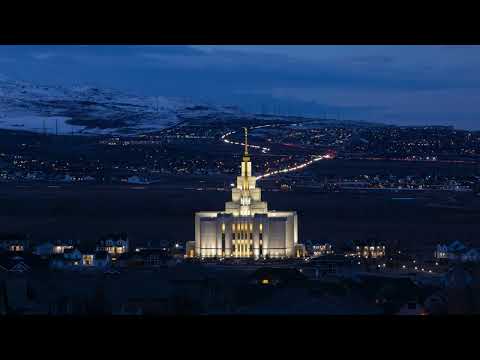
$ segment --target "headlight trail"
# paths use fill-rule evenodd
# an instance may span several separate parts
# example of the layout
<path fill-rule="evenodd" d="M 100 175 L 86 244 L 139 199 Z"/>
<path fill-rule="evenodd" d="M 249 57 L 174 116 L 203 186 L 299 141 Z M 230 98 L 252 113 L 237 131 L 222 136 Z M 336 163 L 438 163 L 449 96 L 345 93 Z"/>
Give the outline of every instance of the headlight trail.
<path fill-rule="evenodd" d="M 239 145 L 244 146 L 245 144 L 241 142 L 237 142 L 229 140 L 228 137 L 233 134 L 237 133 L 239 131 L 231 131 L 221 136 L 221 140 L 226 143 L 228 144 Z M 270 148 L 256 145 L 247 144 L 247 147 L 260 150 L 262 153 L 266 153 L 270 151 Z M 249 128 L 249 130 L 272 126 L 270 125 L 263 125 L 265 126 L 260 126 Z"/>
<path fill-rule="evenodd" d="M 296 171 L 302 170 L 307 167 L 318 161 L 332 158 L 332 155 L 328 154 L 318 156 L 314 156 L 312 159 L 301 164 L 270 172 L 257 176 L 256 179 L 258 180 L 275 175 L 280 174 L 288 173 Z M 244 146 L 245 144 L 241 142 L 237 142 L 229 140 L 228 137 L 234 134 L 239 131 L 231 131 L 221 136 L 221 140 L 227 144 L 238 145 Z M 262 153 L 266 153 L 270 151 L 270 148 L 256 145 L 247 144 L 247 146 L 254 149 L 258 149 L 262 151 Z M 250 128 L 250 130 L 266 127 L 275 126 L 273 125 L 264 125 Z"/>
<path fill-rule="evenodd" d="M 329 154 L 324 154 L 326 155 L 317 156 L 310 160 L 299 165 L 294 166 L 266 173 L 255 178 L 258 180 L 274 175 L 292 172 L 301 170 L 314 163 L 321 160 L 327 159 L 331 159 L 333 157 Z"/>

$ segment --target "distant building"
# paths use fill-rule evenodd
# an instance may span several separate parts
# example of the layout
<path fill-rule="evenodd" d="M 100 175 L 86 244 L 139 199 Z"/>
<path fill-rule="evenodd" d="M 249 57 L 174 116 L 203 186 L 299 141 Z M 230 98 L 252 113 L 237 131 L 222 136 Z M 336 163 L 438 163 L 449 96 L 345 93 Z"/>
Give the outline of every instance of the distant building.
<path fill-rule="evenodd" d="M 368 258 L 379 258 L 384 257 L 386 252 L 384 244 L 375 239 L 369 239 L 369 240 L 358 242 L 354 244 L 354 251 L 349 255 L 353 255 L 357 257 Z"/>
<path fill-rule="evenodd" d="M 70 240 L 63 241 L 59 240 L 61 241 L 57 241 L 54 243 L 53 252 L 55 254 L 62 254 L 64 253 L 66 249 L 73 249 L 75 244 L 74 245 L 74 241 Z"/>
<path fill-rule="evenodd" d="M 129 241 L 128 237 L 126 233 L 111 233 L 113 234 L 108 234 L 100 238 L 101 239 L 97 242 L 96 251 L 105 251 L 109 253 L 114 260 L 121 255 L 129 251 Z"/>
<path fill-rule="evenodd" d="M 152 267 L 165 266 L 172 263 L 173 259 L 167 250 L 163 250 L 163 248 L 158 249 L 147 249 L 139 252 L 139 254 L 143 260 L 143 265 L 146 266 Z"/>
<path fill-rule="evenodd" d="M 57 241 L 53 243 L 47 242 L 37 245 L 34 250 L 33 253 L 40 256 L 49 256 L 55 254 L 63 254 L 66 250 L 71 249 L 73 249 L 75 245 L 73 241 Z"/>
<path fill-rule="evenodd" d="M 434 253 L 434 257 L 438 260 L 446 260 L 466 262 L 480 262 L 480 249 L 469 248 L 459 241 L 455 241 L 449 245 L 443 244 L 438 244 Z"/>
<path fill-rule="evenodd" d="M 76 248 L 66 248 L 63 253 L 54 253 L 49 257 L 50 261 L 50 267 L 56 269 L 65 269 L 82 266 L 82 260 L 83 254 Z"/>
<path fill-rule="evenodd" d="M 434 257 L 437 259 L 448 259 L 448 251 L 449 253 L 448 245 L 440 244 L 438 244 L 434 253 Z"/>
<path fill-rule="evenodd" d="M 63 254 L 63 255 L 65 259 L 73 263 L 73 265 L 80 265 L 82 260 L 82 254 L 78 249 L 74 248 L 70 248 L 65 250 Z"/>
<path fill-rule="evenodd" d="M 0 249 L 11 252 L 23 252 L 29 249 L 29 242 L 27 237 L 25 234 L 15 233 L 0 233 Z"/>
<path fill-rule="evenodd" d="M 86 253 L 82 255 L 82 266 L 90 267 L 91 266 L 95 266 L 94 260 L 95 256 L 95 255 L 90 253 Z"/>
<path fill-rule="evenodd" d="M 322 244 L 312 245 L 312 253 L 314 257 L 325 255 L 333 254 L 332 246 L 331 245 L 326 243 L 327 244 Z"/>
<path fill-rule="evenodd" d="M 480 250 L 478 249 L 470 249 L 461 255 L 461 261 L 464 262 L 480 262 Z"/>

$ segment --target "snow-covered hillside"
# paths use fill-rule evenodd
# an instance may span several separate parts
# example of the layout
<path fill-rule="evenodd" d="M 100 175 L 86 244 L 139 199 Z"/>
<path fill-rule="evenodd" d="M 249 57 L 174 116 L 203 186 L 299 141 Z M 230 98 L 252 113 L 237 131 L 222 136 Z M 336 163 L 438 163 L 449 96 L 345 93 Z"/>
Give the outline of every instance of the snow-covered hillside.
<path fill-rule="evenodd" d="M 10 80 L 0 75 L 0 129 L 6 129 L 65 134 L 76 133 L 88 135 L 113 134 L 133 135 L 157 131 L 176 124 L 183 120 L 191 118 L 214 117 L 238 117 L 240 113 L 237 109 L 229 107 L 214 106 L 207 104 L 195 103 L 182 99 L 159 97 L 146 97 L 127 94 L 117 90 L 105 89 L 88 86 L 67 87 L 37 85 L 25 82 Z"/>

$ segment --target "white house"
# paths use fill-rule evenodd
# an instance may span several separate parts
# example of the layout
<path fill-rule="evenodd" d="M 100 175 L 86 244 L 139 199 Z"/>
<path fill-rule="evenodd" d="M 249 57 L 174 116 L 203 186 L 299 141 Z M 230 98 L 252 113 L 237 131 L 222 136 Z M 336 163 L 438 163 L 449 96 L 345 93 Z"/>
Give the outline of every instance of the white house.
<path fill-rule="evenodd" d="M 453 243 L 449 245 L 441 244 L 437 245 L 434 255 L 437 259 L 459 260 L 463 262 L 480 262 L 480 249 L 468 248 L 465 245 L 458 241 L 454 241 Z"/>
<path fill-rule="evenodd" d="M 103 268 L 107 268 L 111 266 L 112 262 L 112 257 L 108 252 L 104 251 L 98 251 L 94 253 L 86 253 L 82 255 L 81 262 L 82 266 L 87 267 Z"/>
<path fill-rule="evenodd" d="M 129 251 L 129 240 L 127 234 L 123 233 L 117 234 L 109 234 L 103 237 L 97 242 L 96 251 L 105 251 L 109 253 L 111 257 L 115 259 L 119 256 Z"/>
<path fill-rule="evenodd" d="M 64 253 L 66 249 L 73 249 L 74 245 L 74 242 L 70 240 L 65 240 L 61 241 L 56 241 L 54 245 L 53 252 L 55 254 L 62 254 Z"/>
<path fill-rule="evenodd" d="M 65 249 L 63 255 L 65 259 L 72 262 L 74 266 L 75 265 L 80 265 L 81 263 L 82 257 L 82 253 L 77 249 Z"/>
<path fill-rule="evenodd" d="M 434 257 L 437 259 L 447 259 L 449 250 L 448 249 L 448 245 L 442 244 L 438 244 L 434 253 Z"/>
<path fill-rule="evenodd" d="M 449 245 L 440 244 L 438 245 L 434 254 L 435 258 L 440 259 L 457 260 L 461 260 L 463 254 L 468 250 L 466 246 L 459 241 L 455 241 Z"/>
<path fill-rule="evenodd" d="M 66 248 L 63 253 L 55 253 L 51 254 L 50 259 L 50 267 L 57 269 L 61 269 L 68 268 L 77 267 L 82 265 L 82 253 L 78 249 L 74 248 L 70 249 Z"/>
<path fill-rule="evenodd" d="M 480 251 L 477 249 L 470 249 L 461 255 L 461 261 L 464 262 L 479 262 L 480 260 Z"/>
<path fill-rule="evenodd" d="M 94 261 L 95 259 L 95 255 L 90 253 L 86 254 L 83 254 L 82 257 L 82 263 L 81 261 L 82 266 L 90 267 L 95 265 Z"/>

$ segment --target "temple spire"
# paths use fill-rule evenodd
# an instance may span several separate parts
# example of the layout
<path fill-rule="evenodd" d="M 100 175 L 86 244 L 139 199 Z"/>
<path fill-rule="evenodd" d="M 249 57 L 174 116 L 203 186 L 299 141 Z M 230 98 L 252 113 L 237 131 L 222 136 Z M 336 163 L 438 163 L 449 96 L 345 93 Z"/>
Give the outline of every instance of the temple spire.
<path fill-rule="evenodd" d="M 245 134 L 245 140 L 244 145 L 245 147 L 244 152 L 244 156 L 247 157 L 248 157 L 248 130 L 245 126 L 244 130 Z"/>

